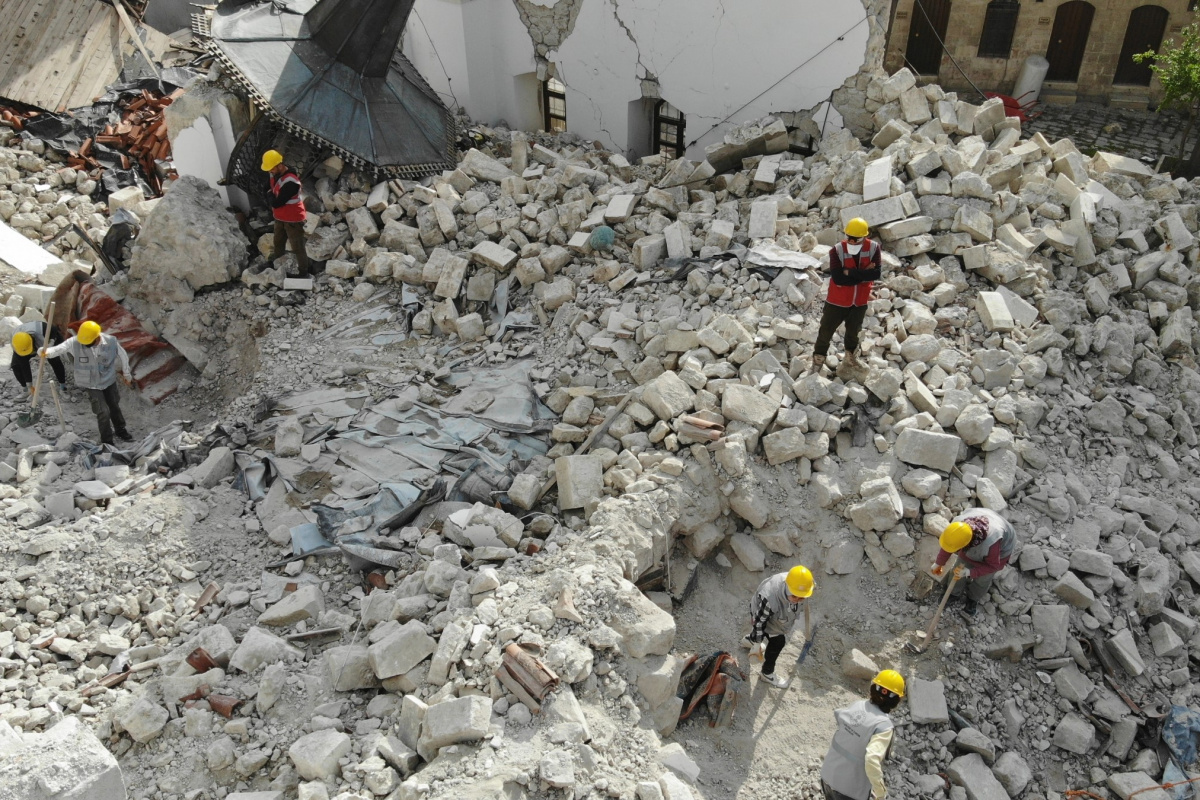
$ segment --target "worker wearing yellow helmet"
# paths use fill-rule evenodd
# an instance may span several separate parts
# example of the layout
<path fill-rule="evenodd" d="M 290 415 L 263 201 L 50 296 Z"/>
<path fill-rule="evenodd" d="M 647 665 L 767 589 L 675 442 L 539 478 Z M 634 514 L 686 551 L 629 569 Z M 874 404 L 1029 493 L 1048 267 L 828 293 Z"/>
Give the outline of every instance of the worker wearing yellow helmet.
<path fill-rule="evenodd" d="M 881 249 L 879 243 L 869 238 L 869 225 L 864 219 L 856 217 L 847 223 L 844 230 L 846 238 L 831 249 L 829 255 L 830 280 L 812 359 L 812 371 L 818 374 L 824 365 L 832 337 L 839 327 L 845 324 L 845 363 L 852 368 L 862 368 L 858 355 L 859 337 L 875 281 L 881 277 Z"/>
<path fill-rule="evenodd" d="M 905 694 L 905 680 L 896 670 L 886 669 L 876 675 L 870 687 L 869 698 L 834 711 L 836 730 L 821 769 L 822 792 L 827 800 L 881 800 L 886 796 L 882 765 L 892 743 L 894 725 L 889 716 Z"/>
<path fill-rule="evenodd" d="M 50 358 L 69 352 L 74 359 L 74 380 L 76 385 L 87 392 L 92 410 L 96 415 L 101 443 L 112 445 L 114 428 L 116 436 L 123 441 L 131 440 L 119 403 L 119 392 L 116 384 L 118 375 L 128 384 L 132 382 L 128 356 L 115 337 L 102 332 L 101 326 L 93 320 L 86 320 L 79 327 L 75 336 L 60 344 L 43 350 L 45 357 Z"/>
<path fill-rule="evenodd" d="M 805 601 L 813 594 L 815 583 L 811 572 L 806 566 L 798 565 L 786 572 L 773 575 L 760 584 L 750 603 L 751 621 L 751 633 L 745 638 L 743 643 L 763 652 L 762 678 L 773 686 L 787 688 L 789 681 L 775 674 L 776 661 Z"/>
<path fill-rule="evenodd" d="M 15 377 L 23 387 L 27 387 L 31 395 L 35 392 L 34 372 L 36 351 L 44 346 L 45 341 L 46 323 L 42 321 L 32 321 L 24 324 L 17 328 L 11 338 L 12 357 L 10 361 L 10 367 Z M 47 360 L 60 387 L 65 381 L 65 368 L 60 358 Z M 50 327 L 50 342 L 55 343 L 61 342 L 62 338 L 57 328 Z"/>
<path fill-rule="evenodd" d="M 1015 530 L 1009 522 L 995 512 L 984 508 L 969 508 L 946 526 L 939 539 L 940 549 L 932 572 L 936 577 L 943 574 L 944 566 L 952 553 L 956 553 L 963 566 L 956 568 L 956 576 L 961 577 L 964 572 L 969 573 L 965 591 L 967 599 L 960 613 L 968 617 L 974 617 L 978 609 L 978 605 L 987 595 L 995 575 L 1009 563 L 1016 544 Z"/>
<path fill-rule="evenodd" d="M 286 247 L 289 243 L 296 258 L 299 273 L 302 277 L 313 273 L 306 251 L 306 241 L 304 229 L 307 213 L 301 192 L 301 181 L 299 175 L 285 164 L 282 153 L 274 149 L 264 152 L 260 169 L 267 173 L 270 192 L 269 200 L 274 220 L 272 262 L 284 255 Z"/>

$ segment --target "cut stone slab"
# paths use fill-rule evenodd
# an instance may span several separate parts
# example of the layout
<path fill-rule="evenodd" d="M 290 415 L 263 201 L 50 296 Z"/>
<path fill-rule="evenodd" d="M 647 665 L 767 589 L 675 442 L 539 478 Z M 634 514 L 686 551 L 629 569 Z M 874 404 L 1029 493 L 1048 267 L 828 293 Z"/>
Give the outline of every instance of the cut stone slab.
<path fill-rule="evenodd" d="M 928 681 L 914 676 L 907 683 L 909 708 L 912 721 L 919 724 L 932 724 L 945 723 L 949 721 L 948 705 L 945 696 L 945 687 L 941 681 Z"/>
<path fill-rule="evenodd" d="M 371 667 L 377 677 L 384 679 L 407 673 L 435 652 L 438 643 L 426 632 L 425 626 L 417 620 L 410 620 L 389 635 L 369 647 L 368 654 Z"/>
<path fill-rule="evenodd" d="M 7 800 L 127 800 L 128 796 L 121 771 L 116 760 L 84 722 L 75 716 L 67 716 L 44 733 L 23 733 L 12 750 L 7 748 L 5 734 L 0 730 L 0 795 Z M 7 723 L 0 723 L 0 729 L 7 728 Z"/>
<path fill-rule="evenodd" d="M 283 639 L 257 627 L 252 627 L 246 633 L 229 660 L 229 669 L 253 674 L 260 666 L 278 661 L 299 659 L 303 654 L 299 649 L 289 644 Z"/>
<path fill-rule="evenodd" d="M 996 292 L 980 291 L 976 307 L 982 321 L 989 331 L 1008 332 L 1015 328 L 1015 322 L 1012 317 L 1003 296 Z"/>
<path fill-rule="evenodd" d="M 145 743 L 157 737 L 165 726 L 169 718 L 169 714 L 165 708 L 151 701 L 143 696 L 122 712 L 117 719 L 121 726 L 136 742 Z"/>
<path fill-rule="evenodd" d="M 731 548 L 738 559 L 749 572 L 760 572 L 765 569 L 766 553 L 754 538 L 744 533 L 734 533 L 731 538 L 730 543 Z"/>
<path fill-rule="evenodd" d="M 1094 739 L 1095 731 L 1093 725 L 1081 716 L 1072 712 L 1065 715 L 1055 729 L 1051 743 L 1060 748 L 1079 755 L 1083 755 L 1087 753 Z"/>
<path fill-rule="evenodd" d="M 1109 788 L 1123 800 L 1130 800 L 1130 797 L 1136 793 L 1139 800 L 1169 800 L 1173 796 L 1163 789 L 1150 787 L 1158 787 L 1160 782 L 1144 772 L 1129 772 L 1127 773 L 1116 773 L 1109 775 L 1106 781 Z"/>
<path fill-rule="evenodd" d="M 953 760 L 947 770 L 952 781 L 965 789 L 969 800 L 1008 800 L 1009 796 L 1002 784 L 997 779 L 981 755 L 977 753 L 970 753 Z"/>
<path fill-rule="evenodd" d="M 1070 625 L 1070 610 L 1068 606 L 1060 605 L 1036 605 L 1031 609 L 1034 632 L 1042 636 L 1042 641 L 1034 646 L 1034 657 L 1039 659 L 1060 657 L 1065 654 Z"/>
<path fill-rule="evenodd" d="M 319 586 L 312 584 L 302 584 L 298 588 L 262 613 L 257 620 L 259 625 L 278 626 L 288 626 L 305 619 L 317 619 L 324 608 L 324 599 Z"/>
<path fill-rule="evenodd" d="M 741 384 L 734 384 L 725 387 L 722 396 L 721 414 L 727 419 L 745 422 L 754 426 L 760 431 L 764 430 L 773 419 L 780 406 L 780 401 L 765 394 L 752 387 Z"/>
<path fill-rule="evenodd" d="M 948 473 L 954 468 L 963 443 L 959 436 L 908 427 L 897 438 L 894 448 L 895 456 L 903 462 Z"/>
<path fill-rule="evenodd" d="M 641 402 L 655 413 L 661 420 L 669 421 L 694 407 L 696 393 L 674 371 L 665 371 L 649 382 L 642 389 Z"/>
<path fill-rule="evenodd" d="M 340 773 L 339 760 L 350 752 L 352 746 L 350 737 L 345 733 L 331 729 L 325 729 L 302 736 L 293 743 L 288 750 L 288 755 L 300 776 L 307 780 L 319 780 L 330 781 L 338 777 Z"/>
<path fill-rule="evenodd" d="M 461 742 L 476 741 L 486 736 L 489 730 L 492 705 L 490 698 L 477 695 L 448 700 L 429 706 L 425 713 L 425 719 L 417 749 L 419 753 L 436 753 L 438 748 Z"/>
<path fill-rule="evenodd" d="M 230 448 L 222 446 L 212 449 L 205 461 L 190 471 L 197 486 L 208 489 L 212 489 L 222 480 L 232 474 L 235 467 L 235 458 Z"/>
<path fill-rule="evenodd" d="M 473 261 L 503 272 L 512 267 L 518 259 L 518 254 L 494 242 L 484 241 L 475 246 L 470 252 Z"/>
<path fill-rule="evenodd" d="M 599 455 L 588 454 L 580 456 L 564 456 L 556 459 L 555 465 L 560 511 L 584 508 L 591 501 L 603 497 L 603 460 Z"/>

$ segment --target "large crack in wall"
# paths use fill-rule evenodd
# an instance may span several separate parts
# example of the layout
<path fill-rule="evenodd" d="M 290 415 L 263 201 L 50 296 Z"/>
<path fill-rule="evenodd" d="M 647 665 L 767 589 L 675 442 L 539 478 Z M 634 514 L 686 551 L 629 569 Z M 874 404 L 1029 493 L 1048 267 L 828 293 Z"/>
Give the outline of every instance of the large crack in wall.
<path fill-rule="evenodd" d="M 584 0 L 560 0 L 551 6 L 544 6 L 530 0 L 513 0 L 521 20 L 527 29 L 534 44 L 537 55 L 543 59 L 550 50 L 557 49 L 571 34 Z"/>
<path fill-rule="evenodd" d="M 870 135 L 873 127 L 872 114 L 866 110 L 866 91 L 870 78 L 883 72 L 883 61 L 886 48 L 890 0 L 862 0 L 866 14 L 869 31 L 862 64 L 856 74 L 848 78 L 832 95 L 832 107 L 841 114 L 844 124 L 860 139 Z"/>

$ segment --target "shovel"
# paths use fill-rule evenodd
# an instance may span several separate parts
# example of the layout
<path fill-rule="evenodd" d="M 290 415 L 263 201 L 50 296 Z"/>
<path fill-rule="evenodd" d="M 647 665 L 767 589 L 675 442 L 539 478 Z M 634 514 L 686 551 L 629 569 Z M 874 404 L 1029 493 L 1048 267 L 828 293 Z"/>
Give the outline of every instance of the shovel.
<path fill-rule="evenodd" d="M 925 632 L 921 645 L 910 642 L 905 644 L 904 649 L 915 654 L 923 654 L 930 646 L 945 607 L 957 582 L 958 577 L 952 573 L 945 591 L 928 628 Z M 957 558 L 952 558 L 946 565 L 946 570 L 952 570 L 956 565 Z"/>
<path fill-rule="evenodd" d="M 35 424 L 42 418 L 43 412 L 37 407 L 41 397 L 41 389 L 45 366 L 45 356 L 39 354 L 39 365 L 30 411 L 18 414 L 17 423 L 19 427 L 29 427 Z M 46 315 L 46 329 L 43 337 L 42 350 L 49 346 L 49 342 L 51 326 L 49 320 L 53 318 L 55 304 L 52 300 Z"/>

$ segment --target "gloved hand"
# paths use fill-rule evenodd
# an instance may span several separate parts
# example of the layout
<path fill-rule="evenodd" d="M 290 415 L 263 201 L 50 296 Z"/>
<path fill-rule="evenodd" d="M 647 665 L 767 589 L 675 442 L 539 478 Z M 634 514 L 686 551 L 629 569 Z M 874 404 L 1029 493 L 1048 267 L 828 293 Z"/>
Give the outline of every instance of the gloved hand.
<path fill-rule="evenodd" d="M 936 564 L 931 568 L 930 573 L 935 577 L 941 577 L 944 573 L 945 569 L 944 565 Z"/>
<path fill-rule="evenodd" d="M 36 396 L 36 389 L 34 385 L 31 384 L 27 387 L 31 398 Z"/>
<path fill-rule="evenodd" d="M 127 386 L 132 386 L 132 377 L 131 373 L 124 373 L 120 376 L 123 383 Z"/>
<path fill-rule="evenodd" d="M 955 579 L 961 579 L 969 575 L 969 570 L 966 566 L 960 565 L 955 567 L 953 574 Z"/>

